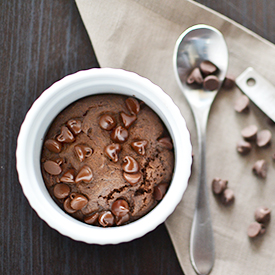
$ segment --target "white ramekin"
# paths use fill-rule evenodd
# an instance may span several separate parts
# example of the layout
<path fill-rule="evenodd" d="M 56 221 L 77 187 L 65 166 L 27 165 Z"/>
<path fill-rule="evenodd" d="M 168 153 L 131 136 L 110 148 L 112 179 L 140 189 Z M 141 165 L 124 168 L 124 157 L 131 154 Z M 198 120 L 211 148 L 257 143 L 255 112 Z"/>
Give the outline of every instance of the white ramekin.
<path fill-rule="evenodd" d="M 190 136 L 183 118 L 178 108 L 163 90 L 148 80 L 134 73 L 118 69 L 103 68 L 86 70 L 67 76 L 55 83 L 41 94 L 29 110 L 21 127 L 17 142 L 16 160 L 19 179 L 24 193 L 32 207 L 42 219 L 59 232 L 75 240 L 96 244 L 115 244 L 132 240 L 141 236 L 154 229 L 170 215 L 180 201 L 186 189 L 191 169 L 191 149 Z M 134 96 L 143 101 L 155 111 L 164 122 L 170 133 L 174 143 L 175 157 L 174 175 L 169 189 L 162 201 L 150 212 L 138 220 L 126 225 L 108 228 L 104 228 L 88 225 L 73 218 L 60 209 L 50 196 L 44 184 L 40 168 L 40 158 L 43 139 L 53 119 L 66 107 L 73 102 L 85 96 L 104 93 L 113 93 Z"/>

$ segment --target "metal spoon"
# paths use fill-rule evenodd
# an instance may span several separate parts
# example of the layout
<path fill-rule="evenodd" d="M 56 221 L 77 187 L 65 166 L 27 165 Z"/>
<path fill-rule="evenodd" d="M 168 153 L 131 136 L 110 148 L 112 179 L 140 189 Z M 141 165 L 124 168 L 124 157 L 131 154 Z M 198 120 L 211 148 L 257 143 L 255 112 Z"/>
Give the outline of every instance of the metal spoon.
<path fill-rule="evenodd" d="M 226 44 L 222 34 L 216 29 L 210 26 L 200 24 L 189 28 L 181 34 L 176 43 L 173 59 L 173 63 L 177 81 L 191 108 L 193 113 L 197 128 L 199 148 L 199 179 L 195 211 L 192 226 L 190 240 L 190 252 L 191 262 L 196 272 L 201 275 L 209 274 L 214 264 L 215 251 L 213 233 L 209 205 L 206 176 L 206 130 L 209 111 L 212 103 L 226 75 L 228 63 L 228 52 Z M 219 78 L 219 86 L 217 90 L 213 91 L 207 91 L 202 88 L 192 89 L 186 82 L 188 76 L 193 68 L 197 67 L 201 62 L 206 60 L 212 62 L 218 69 L 217 77 Z"/>

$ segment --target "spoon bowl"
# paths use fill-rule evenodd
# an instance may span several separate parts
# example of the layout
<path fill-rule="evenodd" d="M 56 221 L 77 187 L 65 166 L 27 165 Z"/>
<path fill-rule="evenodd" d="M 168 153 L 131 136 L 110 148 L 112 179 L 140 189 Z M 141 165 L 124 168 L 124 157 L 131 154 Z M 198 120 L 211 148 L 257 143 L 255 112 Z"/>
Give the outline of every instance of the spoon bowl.
<path fill-rule="evenodd" d="M 175 73 L 177 81 L 182 91 L 186 95 L 188 102 L 196 105 L 207 104 L 214 98 L 221 86 L 226 75 L 228 63 L 228 52 L 226 43 L 221 33 L 216 29 L 210 26 L 199 24 L 189 28 L 181 34 L 176 43 L 173 60 Z M 219 86 L 217 90 L 205 92 L 204 88 L 192 87 L 186 83 L 187 79 L 193 68 L 198 67 L 201 62 L 206 60 L 212 62 L 218 69 L 217 76 L 219 80 Z"/>
<path fill-rule="evenodd" d="M 200 24 L 189 28 L 181 34 L 176 43 L 173 59 L 173 65 L 177 81 L 181 90 L 185 96 L 192 110 L 196 122 L 199 148 L 199 181 L 197 189 L 197 195 L 195 209 L 190 238 L 190 254 L 191 262 L 197 274 L 202 275 L 209 274 L 212 269 L 214 263 L 215 253 L 214 242 L 208 195 L 206 172 L 206 133 L 207 121 L 211 105 L 218 91 L 221 87 L 223 81 L 226 75 L 228 63 L 228 52 L 226 44 L 222 34 L 216 29 L 210 26 Z M 219 81 L 217 89 L 212 91 L 204 89 L 203 85 L 194 87 L 194 86 L 187 84 L 187 79 L 193 69 L 199 66 L 202 61 L 209 61 L 217 67 L 216 75 Z"/>

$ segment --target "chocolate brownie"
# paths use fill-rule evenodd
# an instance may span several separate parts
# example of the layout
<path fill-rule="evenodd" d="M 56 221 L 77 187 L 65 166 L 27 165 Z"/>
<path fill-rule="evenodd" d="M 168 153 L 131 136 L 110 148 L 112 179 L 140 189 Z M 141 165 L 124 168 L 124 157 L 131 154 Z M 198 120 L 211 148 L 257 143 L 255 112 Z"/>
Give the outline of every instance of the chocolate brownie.
<path fill-rule="evenodd" d="M 149 212 L 164 196 L 169 186 L 173 174 L 174 162 L 173 142 L 166 128 L 156 113 L 145 104 L 132 97 L 127 97 L 120 95 L 103 94 L 83 98 L 75 102 L 62 111 L 54 120 L 45 137 L 41 157 L 41 169 L 45 184 L 50 194 L 55 201 L 65 212 L 86 223 L 104 227 L 126 224 L 135 220 Z"/>

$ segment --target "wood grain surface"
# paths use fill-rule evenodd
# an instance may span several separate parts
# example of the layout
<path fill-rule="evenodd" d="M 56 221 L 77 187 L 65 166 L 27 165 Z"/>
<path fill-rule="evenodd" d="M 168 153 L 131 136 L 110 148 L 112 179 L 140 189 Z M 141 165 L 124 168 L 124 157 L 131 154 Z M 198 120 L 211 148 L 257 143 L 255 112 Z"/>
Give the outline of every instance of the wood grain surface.
<path fill-rule="evenodd" d="M 1 129 L 0 134 L 1 145 L 0 150 L 0 171 L 1 175 L 0 190 L 0 274 L 26 274 L 30 275 L 49 274 L 95 274 L 155 274 L 172 275 L 183 274 L 179 265 L 168 234 L 164 225 L 160 225 L 156 230 L 139 239 L 125 244 L 101 246 L 97 245 L 89 245 L 74 241 L 59 234 L 38 217 L 24 196 L 18 180 L 15 164 L 16 139 L 22 122 L 26 113 L 36 98 L 49 86 L 66 75 L 80 70 L 99 66 L 92 47 L 75 4 L 73 0 L 0 0 L 0 89 L 1 93 L 0 110 Z M 269 0 L 198 0 L 198 2 L 216 10 L 254 31 L 275 44 L 275 29 L 273 18 L 275 11 L 275 1 Z"/>

